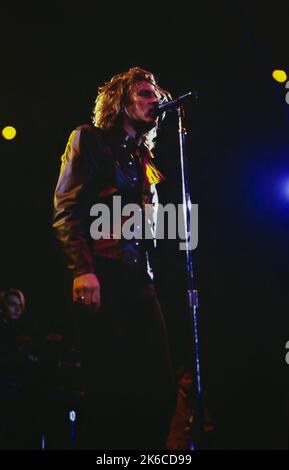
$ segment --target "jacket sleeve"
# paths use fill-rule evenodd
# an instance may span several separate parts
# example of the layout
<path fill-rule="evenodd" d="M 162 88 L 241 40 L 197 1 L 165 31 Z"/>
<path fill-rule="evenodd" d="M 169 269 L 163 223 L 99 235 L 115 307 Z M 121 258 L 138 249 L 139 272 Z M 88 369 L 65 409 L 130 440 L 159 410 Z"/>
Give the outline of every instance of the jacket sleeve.
<path fill-rule="evenodd" d="M 88 195 L 89 191 L 89 186 L 96 172 L 95 167 L 96 163 L 89 151 L 85 136 L 85 127 L 79 127 L 72 132 L 70 136 L 63 155 L 59 178 L 57 184 L 54 196 L 54 204 L 53 227 L 56 231 L 56 235 L 66 256 L 67 262 L 67 267 L 73 272 L 73 276 L 76 277 L 85 273 L 93 273 L 94 269 L 92 255 L 90 247 L 89 217 L 90 207 Z"/>

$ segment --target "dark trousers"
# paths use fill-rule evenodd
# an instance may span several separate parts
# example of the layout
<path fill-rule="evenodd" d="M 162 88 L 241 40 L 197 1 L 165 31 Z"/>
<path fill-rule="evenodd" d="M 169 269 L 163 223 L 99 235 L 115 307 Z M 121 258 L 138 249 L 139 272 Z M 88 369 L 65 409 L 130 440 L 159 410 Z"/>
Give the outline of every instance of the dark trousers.
<path fill-rule="evenodd" d="M 104 263 L 104 267 L 98 265 L 98 275 L 101 286 L 101 309 L 96 313 L 89 312 L 83 307 L 76 310 L 77 330 L 82 358 L 82 365 L 85 388 L 87 392 L 82 404 L 76 424 L 76 438 L 77 448 L 88 449 L 160 449 L 164 448 L 173 409 L 175 395 L 166 328 L 160 305 L 154 288 L 141 271 L 113 263 Z"/>

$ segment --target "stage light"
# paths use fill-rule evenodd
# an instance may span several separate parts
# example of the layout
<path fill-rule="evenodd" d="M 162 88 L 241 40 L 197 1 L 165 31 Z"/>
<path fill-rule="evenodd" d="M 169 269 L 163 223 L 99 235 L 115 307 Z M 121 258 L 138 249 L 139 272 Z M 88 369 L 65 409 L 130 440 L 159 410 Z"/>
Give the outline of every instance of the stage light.
<path fill-rule="evenodd" d="M 289 177 L 287 180 L 283 181 L 283 183 L 281 187 L 281 189 L 282 193 L 285 198 L 285 199 L 289 199 Z"/>
<path fill-rule="evenodd" d="M 275 69 L 272 74 L 272 76 L 276 82 L 283 83 L 287 80 L 287 75 L 285 71 L 281 70 Z"/>
<path fill-rule="evenodd" d="M 7 126 L 2 129 L 2 135 L 4 139 L 9 140 L 13 140 L 15 138 L 16 134 L 16 129 L 12 126 Z"/>

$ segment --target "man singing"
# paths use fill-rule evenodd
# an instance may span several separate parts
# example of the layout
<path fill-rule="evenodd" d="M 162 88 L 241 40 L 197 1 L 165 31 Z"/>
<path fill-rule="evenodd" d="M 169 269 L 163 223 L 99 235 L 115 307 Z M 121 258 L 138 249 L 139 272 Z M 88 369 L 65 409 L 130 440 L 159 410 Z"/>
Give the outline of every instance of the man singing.
<path fill-rule="evenodd" d="M 136 66 L 115 76 L 98 90 L 93 116 L 93 124 L 83 125 L 72 131 L 64 153 L 54 200 L 54 228 L 66 256 L 68 268 L 72 276 L 72 296 L 77 318 L 77 330 L 82 356 L 82 364 L 87 395 L 78 417 L 77 446 L 84 449 L 164 449 L 174 402 L 174 385 L 165 322 L 153 284 L 150 258 L 154 245 L 152 237 L 145 237 L 142 230 L 138 231 L 139 236 L 128 237 L 122 229 L 129 219 L 127 214 L 113 214 L 114 198 L 119 198 L 122 208 L 128 204 L 138 205 L 144 223 L 153 231 L 157 198 L 155 186 L 164 178 L 154 165 L 151 149 L 157 134 L 158 120 L 154 112 L 154 106 L 170 98 L 170 94 L 158 85 L 153 74 Z M 107 207 L 110 220 L 103 223 L 101 238 L 92 231 L 96 204 Z"/>

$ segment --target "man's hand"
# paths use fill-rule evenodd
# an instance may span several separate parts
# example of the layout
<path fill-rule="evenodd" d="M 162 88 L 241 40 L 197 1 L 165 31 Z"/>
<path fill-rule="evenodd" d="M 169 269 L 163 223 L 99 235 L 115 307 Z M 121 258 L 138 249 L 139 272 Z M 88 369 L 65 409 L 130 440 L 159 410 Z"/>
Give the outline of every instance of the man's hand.
<path fill-rule="evenodd" d="M 94 273 L 86 273 L 75 278 L 73 282 L 73 302 L 80 303 L 90 308 L 91 310 L 96 311 L 100 308 L 101 299 L 100 298 L 100 285 L 99 281 L 97 277 Z"/>

